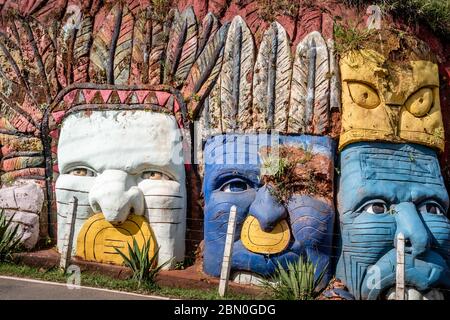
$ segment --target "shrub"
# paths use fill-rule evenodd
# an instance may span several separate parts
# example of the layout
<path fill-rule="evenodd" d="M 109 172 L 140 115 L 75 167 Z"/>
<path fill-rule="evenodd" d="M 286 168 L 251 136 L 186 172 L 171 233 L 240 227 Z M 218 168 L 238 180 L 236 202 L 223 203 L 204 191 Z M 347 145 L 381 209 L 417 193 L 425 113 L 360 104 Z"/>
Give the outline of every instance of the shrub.
<path fill-rule="evenodd" d="M 159 249 L 159 247 L 156 251 L 153 256 L 149 256 L 150 246 L 150 238 L 140 249 L 135 238 L 133 238 L 133 248 L 128 242 L 128 255 L 123 252 L 116 247 L 115 250 L 124 260 L 124 265 L 131 269 L 133 273 L 133 278 L 138 284 L 139 289 L 143 283 L 144 284 L 149 287 L 155 286 L 155 281 L 156 277 L 163 267 L 172 261 L 170 259 L 159 266 L 157 266 L 157 260 Z"/>
<path fill-rule="evenodd" d="M 273 298 L 281 300 L 313 300 L 319 293 L 315 290 L 325 274 L 326 267 L 321 271 L 317 279 L 315 280 L 315 275 L 317 268 L 311 261 L 304 259 L 301 256 L 298 261 L 293 263 L 289 262 L 287 264 L 287 270 L 278 262 L 276 270 L 273 276 L 267 280 L 263 280 L 262 285 L 269 291 Z"/>

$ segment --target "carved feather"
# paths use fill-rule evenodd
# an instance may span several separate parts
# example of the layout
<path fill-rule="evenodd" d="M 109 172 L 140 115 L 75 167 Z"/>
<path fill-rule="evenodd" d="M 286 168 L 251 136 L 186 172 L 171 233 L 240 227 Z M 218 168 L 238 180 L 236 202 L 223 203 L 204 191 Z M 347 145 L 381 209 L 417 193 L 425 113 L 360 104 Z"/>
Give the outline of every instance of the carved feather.
<path fill-rule="evenodd" d="M 221 85 L 220 87 L 221 79 L 221 75 L 220 73 L 216 83 L 212 86 L 211 92 L 205 103 L 204 112 L 208 112 L 209 117 L 204 119 L 208 121 L 207 125 L 212 135 L 213 134 L 219 134 L 223 132 L 222 119 L 223 119 L 222 114 L 222 109 L 221 102 L 222 104 L 221 95 Z M 202 116 L 205 117 L 205 115 Z"/>
<path fill-rule="evenodd" d="M 254 129 L 276 129 L 280 131 L 285 131 L 287 122 L 287 110 L 289 102 L 292 67 L 292 61 L 288 36 L 284 28 L 277 22 L 273 22 L 270 27 L 264 34 L 259 50 L 254 70 L 253 89 L 253 99 L 254 125 Z"/>
<path fill-rule="evenodd" d="M 57 73 L 57 77 L 62 87 L 64 87 L 72 83 L 71 74 L 72 76 L 73 60 L 73 56 L 75 37 L 78 27 L 81 22 L 81 16 L 77 10 L 73 7 L 68 7 L 62 21 L 57 40 L 57 55 L 56 59 Z"/>
<path fill-rule="evenodd" d="M 190 5 L 182 14 L 175 17 L 174 23 L 170 32 L 165 68 L 165 72 L 164 83 L 178 86 L 182 84 L 186 78 L 193 63 L 194 63 L 197 47 L 197 24 L 195 15 L 192 7 Z"/>
<path fill-rule="evenodd" d="M 40 24 L 36 23 L 32 23 L 31 26 L 33 36 L 33 40 L 36 44 L 36 49 L 39 54 L 40 58 L 37 60 L 38 64 L 42 62 L 42 69 L 41 74 L 45 75 L 46 84 L 49 88 L 49 98 L 47 102 L 51 102 L 56 96 L 59 90 L 57 81 L 56 70 L 56 48 L 51 36 L 48 32 L 52 30 L 51 28 L 46 28 Z"/>
<path fill-rule="evenodd" d="M 245 130 L 251 128 L 252 124 L 251 114 L 252 84 L 255 48 L 252 35 L 244 20 L 240 16 L 236 16 L 233 20 L 228 31 L 225 47 L 221 73 L 220 92 L 223 130 L 227 131 L 240 129 Z"/>
<path fill-rule="evenodd" d="M 166 42 L 167 38 L 166 34 L 169 22 L 166 21 L 166 24 L 160 23 L 162 22 L 152 21 L 151 36 L 151 45 L 150 52 L 148 55 L 148 80 L 149 84 L 153 85 L 157 85 L 162 83 L 162 67 L 164 64 L 164 54 L 166 47 Z"/>
<path fill-rule="evenodd" d="M 330 80 L 328 50 L 326 43 L 320 33 L 315 31 L 310 33 L 298 44 L 295 55 L 294 62 L 292 79 L 290 105 L 288 125 L 288 132 L 293 133 L 318 134 L 325 134 L 329 124 L 329 86 Z"/>

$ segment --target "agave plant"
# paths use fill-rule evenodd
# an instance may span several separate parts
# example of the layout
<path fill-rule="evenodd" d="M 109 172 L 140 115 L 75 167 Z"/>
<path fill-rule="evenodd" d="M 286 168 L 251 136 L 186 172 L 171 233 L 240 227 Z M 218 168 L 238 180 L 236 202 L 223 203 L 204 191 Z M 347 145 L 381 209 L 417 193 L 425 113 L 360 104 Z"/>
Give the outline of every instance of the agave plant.
<path fill-rule="evenodd" d="M 19 226 L 17 223 L 14 227 L 12 221 L 14 216 L 15 215 L 11 216 L 9 220 L 7 219 L 3 209 L 0 213 L 0 262 L 6 261 L 11 259 L 13 253 L 19 251 L 21 244 L 20 242 L 21 238 L 19 234 Z"/>
<path fill-rule="evenodd" d="M 278 264 L 274 274 L 270 279 L 263 280 L 262 285 L 269 290 L 269 291 L 275 299 L 286 300 L 313 300 L 318 294 L 316 291 L 317 286 L 321 281 L 325 273 L 326 266 L 320 273 L 316 280 L 315 275 L 317 268 L 311 261 L 300 256 L 299 260 L 296 262 L 287 262 L 287 268 L 284 268 L 278 261 L 277 264 Z"/>
<path fill-rule="evenodd" d="M 159 249 L 159 247 L 152 256 L 149 256 L 150 246 L 150 239 L 140 248 L 135 238 L 133 238 L 133 247 L 128 242 L 128 255 L 115 247 L 115 251 L 123 258 L 125 266 L 131 269 L 133 273 L 133 279 L 137 281 L 139 289 L 143 283 L 150 287 L 155 286 L 155 279 L 158 274 L 164 266 L 171 262 L 171 259 L 158 266 L 157 265 L 157 260 Z"/>

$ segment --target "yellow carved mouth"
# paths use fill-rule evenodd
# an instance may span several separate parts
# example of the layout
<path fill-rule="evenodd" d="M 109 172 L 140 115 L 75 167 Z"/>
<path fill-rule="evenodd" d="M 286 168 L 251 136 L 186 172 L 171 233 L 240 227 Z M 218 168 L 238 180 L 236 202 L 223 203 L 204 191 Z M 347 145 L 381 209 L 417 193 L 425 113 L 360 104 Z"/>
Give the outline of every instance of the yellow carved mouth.
<path fill-rule="evenodd" d="M 288 223 L 284 220 L 280 221 L 269 233 L 262 230 L 258 221 L 254 216 L 248 216 L 244 222 L 241 233 L 241 241 L 245 248 L 252 252 L 266 254 L 275 254 L 281 252 L 287 248 L 290 238 L 290 231 Z"/>
<path fill-rule="evenodd" d="M 77 255 L 87 261 L 94 261 L 102 263 L 108 263 L 120 265 L 123 263 L 123 258 L 115 251 L 114 247 L 116 247 L 128 256 L 128 242 L 133 248 L 133 237 L 135 238 L 140 249 L 150 238 L 150 243 L 149 258 L 155 254 L 156 247 L 156 240 L 149 224 L 143 216 L 134 215 L 130 215 L 125 222 L 119 225 L 114 225 L 104 219 L 103 213 L 99 213 L 91 217 L 85 222 L 80 231 L 77 240 Z"/>

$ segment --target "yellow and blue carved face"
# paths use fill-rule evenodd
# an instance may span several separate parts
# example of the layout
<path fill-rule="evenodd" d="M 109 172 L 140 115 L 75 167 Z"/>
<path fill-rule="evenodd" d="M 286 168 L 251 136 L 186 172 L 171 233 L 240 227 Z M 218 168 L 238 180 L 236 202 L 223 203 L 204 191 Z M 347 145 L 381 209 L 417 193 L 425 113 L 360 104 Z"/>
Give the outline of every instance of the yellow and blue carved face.
<path fill-rule="evenodd" d="M 204 236 L 205 240 L 203 271 L 214 276 L 220 276 L 230 208 L 234 205 L 237 209 L 237 223 L 231 263 L 232 276 L 242 272 L 263 276 L 271 276 L 279 263 L 284 266 L 289 262 L 297 262 L 300 256 L 306 257 L 317 266 L 316 275 L 324 269 L 330 270 L 331 245 L 334 216 L 333 198 L 334 141 L 327 137 L 299 136 L 242 135 L 234 134 L 215 136 L 207 140 L 204 151 L 205 171 L 203 188 L 205 200 Z M 281 172 L 281 166 L 277 166 L 283 158 L 283 150 L 287 149 L 292 154 L 299 154 L 294 163 L 294 170 Z M 283 197 L 278 192 L 284 193 L 276 182 L 276 177 L 292 185 L 284 185 L 284 190 L 290 195 Z M 323 190 L 314 189 L 318 180 L 328 187 Z M 325 272 L 325 281 L 330 276 L 329 272 Z"/>
<path fill-rule="evenodd" d="M 366 142 L 361 142 L 347 146 L 341 153 L 341 173 L 337 198 L 340 221 L 341 241 L 340 256 L 335 276 L 344 281 L 352 294 L 358 299 L 377 299 L 384 296 L 389 296 L 395 286 L 396 255 L 395 240 L 400 232 L 405 236 L 405 284 L 421 298 L 443 297 L 437 289 L 450 288 L 450 222 L 446 216 L 449 205 L 449 198 L 444 185 L 435 151 L 417 144 L 401 144 Z"/>
<path fill-rule="evenodd" d="M 438 66 L 432 62 L 423 60 L 393 63 L 377 52 L 372 50 L 349 51 L 340 61 L 340 67 L 342 79 L 342 131 L 339 143 L 339 149 L 343 149 L 347 145 L 355 142 L 366 141 L 408 142 L 422 144 L 443 151 L 444 147 L 444 131 L 439 98 L 439 85 Z"/>

